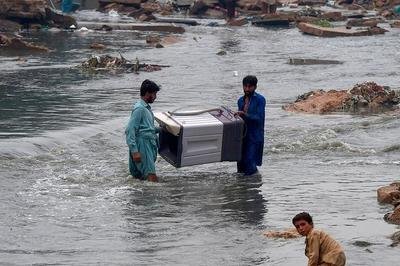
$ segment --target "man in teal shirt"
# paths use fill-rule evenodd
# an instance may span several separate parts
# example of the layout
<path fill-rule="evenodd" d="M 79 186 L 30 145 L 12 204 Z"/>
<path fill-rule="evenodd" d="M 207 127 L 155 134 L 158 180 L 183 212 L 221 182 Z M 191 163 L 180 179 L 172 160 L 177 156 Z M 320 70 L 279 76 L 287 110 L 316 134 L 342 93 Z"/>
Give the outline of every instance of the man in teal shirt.
<path fill-rule="evenodd" d="M 132 176 L 139 179 L 144 180 L 146 179 L 153 182 L 157 182 L 157 178 L 155 168 L 155 163 L 157 156 L 158 143 L 157 130 L 154 124 L 154 116 L 151 110 L 150 104 L 154 102 L 157 93 L 160 89 L 158 85 L 152 81 L 146 79 L 143 82 L 140 89 L 140 93 L 141 99 L 134 104 L 130 119 L 125 131 L 126 137 L 126 142 L 129 148 L 129 169 Z"/>

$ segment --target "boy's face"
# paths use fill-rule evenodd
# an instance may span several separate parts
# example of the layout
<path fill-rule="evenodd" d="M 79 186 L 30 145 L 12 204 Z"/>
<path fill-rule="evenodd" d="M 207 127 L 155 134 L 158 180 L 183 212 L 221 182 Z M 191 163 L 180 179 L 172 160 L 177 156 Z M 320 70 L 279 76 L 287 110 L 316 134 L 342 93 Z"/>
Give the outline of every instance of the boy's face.
<path fill-rule="evenodd" d="M 299 220 L 294 223 L 296 224 L 294 224 L 299 234 L 303 236 L 307 236 L 312 229 L 313 229 L 313 225 L 304 220 Z"/>

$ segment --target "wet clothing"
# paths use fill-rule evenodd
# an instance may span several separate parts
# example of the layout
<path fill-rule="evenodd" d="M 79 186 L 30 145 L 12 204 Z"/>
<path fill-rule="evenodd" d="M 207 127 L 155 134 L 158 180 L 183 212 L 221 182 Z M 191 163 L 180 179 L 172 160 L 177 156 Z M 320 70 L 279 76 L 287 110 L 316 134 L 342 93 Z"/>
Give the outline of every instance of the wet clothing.
<path fill-rule="evenodd" d="M 80 5 L 78 4 L 73 2 L 73 0 L 62 0 L 61 7 L 62 12 L 65 13 L 69 13 L 74 12 L 79 9 Z"/>
<path fill-rule="evenodd" d="M 307 236 L 305 242 L 306 243 L 305 254 L 309 259 L 308 266 L 344 266 L 346 262 L 346 258 L 344 252 L 339 243 L 323 231 L 315 229 L 312 229 L 310 233 Z"/>
<path fill-rule="evenodd" d="M 126 142 L 129 148 L 129 169 L 132 176 L 141 179 L 146 179 L 149 174 L 156 174 L 155 167 L 155 162 L 157 157 L 158 139 L 156 134 L 158 130 L 154 125 L 154 117 L 150 105 L 141 99 L 136 102 L 133 108 L 130 119 L 125 131 L 126 137 Z M 133 152 L 139 152 L 141 155 L 141 162 L 137 163 L 133 161 L 132 156 Z"/>
<path fill-rule="evenodd" d="M 242 146 L 242 157 L 240 161 L 237 165 L 237 169 L 239 173 L 243 173 L 246 175 L 251 175 L 257 172 L 257 166 L 261 166 L 262 162 L 264 142 L 265 107 L 266 101 L 262 95 L 254 92 L 250 97 L 248 101 L 246 100 L 245 96 L 240 97 L 238 101 L 238 110 L 246 112 L 243 118 L 245 122 L 245 134 Z"/>

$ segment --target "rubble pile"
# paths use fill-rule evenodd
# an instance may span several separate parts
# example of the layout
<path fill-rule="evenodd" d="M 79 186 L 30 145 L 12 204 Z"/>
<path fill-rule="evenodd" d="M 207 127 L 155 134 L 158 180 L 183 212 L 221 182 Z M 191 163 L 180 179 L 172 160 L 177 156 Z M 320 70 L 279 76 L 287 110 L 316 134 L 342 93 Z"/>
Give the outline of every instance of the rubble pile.
<path fill-rule="evenodd" d="M 107 70 L 105 71 L 114 70 L 121 70 L 127 72 L 132 72 L 137 73 L 140 71 L 151 72 L 160 70 L 164 67 L 169 67 L 165 65 L 160 65 L 140 63 L 138 59 L 133 62 L 126 59 L 120 54 L 120 57 L 116 57 L 108 55 L 102 55 L 100 56 L 92 56 L 87 60 L 83 62 L 80 66 L 82 69 L 92 71 Z"/>
<path fill-rule="evenodd" d="M 355 85 L 351 90 L 329 90 L 331 91 L 318 90 L 312 91 L 299 96 L 294 103 L 291 103 L 283 107 L 284 110 L 294 112 L 298 112 L 320 114 L 335 112 L 362 112 L 367 111 L 372 113 L 385 111 L 397 108 L 400 101 L 400 96 L 398 92 L 382 86 L 377 85 L 375 82 L 367 82 Z"/>

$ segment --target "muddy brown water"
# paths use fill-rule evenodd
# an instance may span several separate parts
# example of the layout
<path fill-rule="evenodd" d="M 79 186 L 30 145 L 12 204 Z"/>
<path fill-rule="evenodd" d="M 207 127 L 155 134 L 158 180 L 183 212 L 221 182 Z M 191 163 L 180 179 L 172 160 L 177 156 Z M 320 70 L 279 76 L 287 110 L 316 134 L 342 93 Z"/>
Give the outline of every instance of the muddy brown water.
<path fill-rule="evenodd" d="M 0 263 L 6 265 L 46 264 L 67 265 L 306 265 L 303 239 L 273 240 L 262 237 L 263 230 L 277 230 L 291 227 L 291 217 L 301 211 L 309 211 L 314 217 L 316 226 L 329 232 L 344 246 L 349 265 L 398 265 L 398 248 L 391 248 L 389 236 L 399 228 L 385 223 L 382 217 L 392 206 L 380 206 L 376 200 L 376 188 L 400 178 L 399 115 L 395 113 L 366 116 L 335 114 L 323 116 L 287 113 L 280 108 L 298 95 L 313 89 L 348 88 L 357 83 L 371 80 L 383 85 L 399 87 L 400 57 L 398 46 L 400 30 L 394 29 L 382 36 L 325 39 L 302 35 L 294 28 L 277 30 L 252 27 L 233 28 L 199 26 L 187 28 L 182 41 L 159 49 L 147 47 L 142 33 L 120 32 L 47 32 L 23 34 L 27 39 L 45 44 L 56 51 L 46 55 L 26 56 L 22 58 L 2 54 L 0 62 Z M 131 180 L 127 168 L 127 152 L 123 132 L 142 80 L 149 78 L 163 85 L 153 110 L 167 111 L 182 107 L 189 109 L 225 105 L 235 108 L 237 98 L 241 95 L 241 78 L 247 74 L 255 74 L 259 79 L 258 91 L 267 97 L 265 152 L 259 178 L 242 178 L 235 174 L 235 163 L 220 163 L 176 169 L 160 158 L 157 167 L 161 182 L 156 184 Z M 93 73 L 83 72 L 73 67 L 95 52 L 87 47 L 93 42 L 101 42 L 109 48 L 103 52 L 118 55 L 119 51 L 128 59 L 138 58 L 149 63 L 172 65 L 158 72 L 134 74 L 130 73 Z M 286 63 L 289 57 L 330 59 L 344 61 L 341 65 L 292 66 Z M 375 243 L 367 249 L 353 245 L 357 240 Z M 88 12 L 81 15 L 99 20 L 100 14 Z M 221 48 L 228 53 L 224 56 L 215 55 Z"/>

